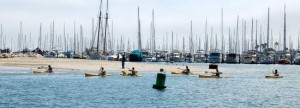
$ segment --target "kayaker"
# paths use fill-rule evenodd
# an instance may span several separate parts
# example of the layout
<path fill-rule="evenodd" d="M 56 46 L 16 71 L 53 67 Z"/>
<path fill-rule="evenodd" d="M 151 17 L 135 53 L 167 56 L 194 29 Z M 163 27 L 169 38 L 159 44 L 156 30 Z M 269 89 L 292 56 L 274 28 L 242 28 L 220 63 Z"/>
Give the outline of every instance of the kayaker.
<path fill-rule="evenodd" d="M 48 70 L 47 68 L 48 73 L 52 73 L 53 71 L 52 67 L 50 66 L 52 65 L 48 65 Z"/>
<path fill-rule="evenodd" d="M 164 69 L 162 68 L 161 67 L 160 72 L 164 72 Z"/>
<path fill-rule="evenodd" d="M 132 72 L 131 75 L 131 76 L 135 76 L 137 72 L 133 66 L 131 70 L 128 70 Z"/>
<path fill-rule="evenodd" d="M 279 76 L 279 74 L 277 70 L 277 68 L 274 73 L 274 76 Z"/>
<path fill-rule="evenodd" d="M 122 56 L 122 69 L 126 68 L 125 67 L 124 68 L 126 59 L 125 56 L 125 52 Z"/>
<path fill-rule="evenodd" d="M 106 70 L 105 72 L 104 67 L 101 67 L 99 72 L 101 76 L 102 74 L 102 76 L 105 75 L 106 75 Z"/>
<path fill-rule="evenodd" d="M 190 74 L 190 70 L 187 65 L 186 68 L 183 72 L 185 74 Z"/>
<path fill-rule="evenodd" d="M 221 73 L 217 71 L 215 75 L 217 76 L 215 77 L 220 77 L 220 75 Z"/>

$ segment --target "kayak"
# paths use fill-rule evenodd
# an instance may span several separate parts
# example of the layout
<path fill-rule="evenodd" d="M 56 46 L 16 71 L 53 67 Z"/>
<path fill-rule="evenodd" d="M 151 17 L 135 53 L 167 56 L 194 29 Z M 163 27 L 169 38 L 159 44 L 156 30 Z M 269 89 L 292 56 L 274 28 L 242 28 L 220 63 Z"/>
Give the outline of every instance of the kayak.
<path fill-rule="evenodd" d="M 109 74 L 103 75 L 90 73 L 85 73 L 85 77 L 100 76 L 104 76 L 102 77 L 107 76 L 112 76 L 112 74 Z"/>
<path fill-rule="evenodd" d="M 32 71 L 34 74 L 38 74 L 49 73 L 47 70 L 34 70 Z"/>
<path fill-rule="evenodd" d="M 128 75 L 120 75 L 122 76 L 126 76 L 139 77 L 143 77 L 141 76 L 143 75 L 139 74 L 133 76 L 130 74 L 126 74 Z"/>
<path fill-rule="evenodd" d="M 200 78 L 227 78 L 229 77 L 222 76 L 218 77 L 214 75 L 199 75 Z"/>
<path fill-rule="evenodd" d="M 127 76 L 138 77 L 142 77 L 142 75 L 141 74 L 131 75 L 131 73 L 125 74 L 127 73 L 120 73 L 121 76 Z"/>
<path fill-rule="evenodd" d="M 171 74 L 182 74 L 184 72 L 182 71 L 171 71 Z"/>
<path fill-rule="evenodd" d="M 185 73 L 183 73 L 183 71 L 171 71 L 171 74 L 181 74 L 188 75 Z M 190 75 L 194 75 L 193 71 L 192 73 L 191 71 Z"/>
<path fill-rule="evenodd" d="M 283 78 L 283 76 L 276 76 L 272 75 L 268 75 L 264 77 L 267 78 Z"/>
<path fill-rule="evenodd" d="M 127 74 L 124 70 L 122 71 L 121 71 L 120 75 L 123 76 L 127 76 L 138 77 L 142 77 L 142 75 L 141 74 L 131 75 L 133 73 L 129 72 Z M 137 70 L 136 73 L 138 72 Z"/>

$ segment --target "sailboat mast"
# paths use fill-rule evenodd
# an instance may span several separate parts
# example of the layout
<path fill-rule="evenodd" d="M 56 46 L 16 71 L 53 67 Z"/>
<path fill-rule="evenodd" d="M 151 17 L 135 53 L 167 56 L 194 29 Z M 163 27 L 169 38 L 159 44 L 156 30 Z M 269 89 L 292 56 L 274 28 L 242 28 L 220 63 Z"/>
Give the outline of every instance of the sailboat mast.
<path fill-rule="evenodd" d="M 201 36 L 200 34 L 198 40 L 199 38 L 199 50 L 201 50 L 201 43 L 202 45 L 201 40 Z"/>
<path fill-rule="evenodd" d="M 239 41 L 239 37 L 238 39 L 239 35 L 238 37 L 239 31 L 238 33 L 239 20 L 239 16 L 237 16 L 237 22 L 236 35 L 236 43 L 235 47 L 236 45 L 236 50 L 235 50 L 238 55 L 239 51 L 239 47 L 238 45 Z"/>
<path fill-rule="evenodd" d="M 267 50 L 269 47 L 269 28 L 270 30 L 269 24 L 270 16 L 269 18 L 270 14 L 270 8 L 268 8 L 268 19 L 267 32 Z"/>
<path fill-rule="evenodd" d="M 172 49 L 171 47 L 172 53 L 174 49 L 173 44 L 174 39 L 173 34 L 173 30 L 172 33 Z"/>
<path fill-rule="evenodd" d="M 99 14 L 98 19 L 98 30 L 97 43 L 97 53 L 99 53 L 99 46 L 100 34 L 101 24 L 102 10 L 102 0 L 100 2 Z"/>
<path fill-rule="evenodd" d="M 23 33 L 22 20 L 20 23 L 20 29 L 19 42 L 18 47 L 19 45 L 19 51 L 22 51 L 22 45 L 23 41 L 22 43 L 23 37 Z"/>
<path fill-rule="evenodd" d="M 246 37 L 247 28 L 246 30 L 247 26 L 247 23 L 245 19 L 244 24 L 244 40 L 243 40 L 245 44 L 244 43 L 245 47 L 244 45 L 244 51 L 247 51 L 247 47 L 249 42 L 247 42 L 247 37 L 246 39 L 247 35 Z"/>
<path fill-rule="evenodd" d="M 83 43 L 84 45 L 83 41 L 84 42 L 83 36 L 83 32 L 82 25 L 80 25 L 80 31 L 81 45 L 81 52 L 83 53 L 84 48 L 83 47 Z M 84 55 L 82 55 L 82 56 L 83 56 Z"/>
<path fill-rule="evenodd" d="M 223 7 L 221 10 L 221 29 L 222 43 L 222 53 L 226 53 L 224 52 L 225 50 L 224 39 L 223 26 Z"/>
<path fill-rule="evenodd" d="M 218 49 L 218 44 L 217 33 L 215 35 L 216 39 L 215 37 L 216 41 L 215 40 L 216 43 L 215 49 Z"/>
<path fill-rule="evenodd" d="M 284 3 L 284 44 L 283 49 L 285 54 L 286 46 L 286 5 Z"/>
<path fill-rule="evenodd" d="M 185 52 L 185 38 L 183 36 L 183 44 L 182 51 Z M 179 51 L 179 48 L 178 49 Z"/>
<path fill-rule="evenodd" d="M 257 53 L 258 47 L 258 42 L 257 38 L 258 34 L 258 30 L 257 19 L 256 22 L 256 40 L 255 45 L 256 51 Z"/>
<path fill-rule="evenodd" d="M 189 26 L 191 26 L 190 30 L 191 28 L 190 33 L 190 44 L 189 42 L 190 48 L 190 52 L 192 55 L 193 51 L 193 31 L 192 26 L 192 22 L 191 20 L 191 25 Z"/>
<path fill-rule="evenodd" d="M 300 43 L 299 33 L 298 36 L 298 51 L 300 47 L 299 41 Z"/>
<path fill-rule="evenodd" d="M 214 50 L 213 49 L 213 27 L 211 27 L 211 31 L 210 44 L 210 51 Z"/>
<path fill-rule="evenodd" d="M 206 17 L 205 30 L 205 54 L 208 54 L 208 41 L 207 28 L 207 19 Z"/>
<path fill-rule="evenodd" d="M 260 25 L 260 53 L 262 50 L 262 25 Z"/>
<path fill-rule="evenodd" d="M 253 19 L 252 17 L 251 30 L 251 50 L 253 50 Z"/>
<path fill-rule="evenodd" d="M 37 39 L 39 39 L 38 43 L 38 47 L 41 48 L 42 35 L 42 23 L 40 23 L 40 29 L 39 38 Z"/>
<path fill-rule="evenodd" d="M 74 51 L 75 54 L 76 52 L 76 27 L 75 29 L 76 25 L 76 22 L 74 20 L 74 36 L 73 45 L 74 49 L 73 47 Z"/>
<path fill-rule="evenodd" d="M 103 45 L 104 43 L 103 50 L 103 54 L 107 53 L 106 52 L 106 43 L 107 45 L 106 41 L 107 33 L 108 19 L 108 2 L 109 4 L 108 0 L 107 1 L 107 7 L 106 12 L 105 23 L 105 27 L 104 31 L 105 29 L 104 33 L 105 31 L 104 35 L 104 39 L 103 42 L 104 40 Z"/>
<path fill-rule="evenodd" d="M 138 50 L 142 51 L 140 50 L 142 50 L 141 39 L 141 27 L 140 20 L 139 7 L 138 8 Z"/>
<path fill-rule="evenodd" d="M 51 52 L 53 50 L 54 44 L 54 20 L 52 23 L 51 35 L 50 39 L 51 43 Z"/>
<path fill-rule="evenodd" d="M 155 36 L 155 28 L 154 15 L 154 10 L 152 10 L 152 26 L 153 34 L 152 32 L 153 38 L 152 37 L 153 41 L 152 39 L 153 43 L 153 51 L 157 50 L 156 49 L 156 44 L 155 39 L 156 41 Z"/>
<path fill-rule="evenodd" d="M 231 53 L 232 47 L 231 36 L 230 31 L 231 33 L 230 29 L 230 27 L 228 33 L 229 33 L 229 37 L 228 44 L 229 42 L 228 49 L 229 53 Z"/>

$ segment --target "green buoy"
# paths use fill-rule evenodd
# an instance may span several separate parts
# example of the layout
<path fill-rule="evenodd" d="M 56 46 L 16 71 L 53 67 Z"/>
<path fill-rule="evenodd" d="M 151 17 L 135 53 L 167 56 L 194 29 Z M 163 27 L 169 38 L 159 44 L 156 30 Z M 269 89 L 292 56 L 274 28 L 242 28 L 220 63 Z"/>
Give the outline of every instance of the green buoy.
<path fill-rule="evenodd" d="M 156 89 L 165 89 L 166 88 L 165 83 L 166 78 L 166 74 L 162 73 L 163 72 L 163 69 L 160 69 L 160 71 L 161 73 L 157 73 L 156 85 L 155 83 L 153 86 L 153 88 Z"/>

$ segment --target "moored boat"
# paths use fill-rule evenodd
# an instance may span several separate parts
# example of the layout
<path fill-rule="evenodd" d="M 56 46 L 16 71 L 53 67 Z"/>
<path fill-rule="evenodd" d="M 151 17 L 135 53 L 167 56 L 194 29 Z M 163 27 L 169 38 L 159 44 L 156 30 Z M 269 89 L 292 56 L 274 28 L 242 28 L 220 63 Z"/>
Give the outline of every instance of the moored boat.
<path fill-rule="evenodd" d="M 237 54 L 235 53 L 228 53 L 230 54 L 226 54 L 226 58 L 225 62 L 228 63 L 234 63 L 232 64 L 236 63 L 239 63 L 239 58 Z"/>
<path fill-rule="evenodd" d="M 242 57 L 241 55 L 242 58 L 241 59 L 242 63 L 247 64 L 253 64 L 257 63 L 256 58 L 257 51 L 255 50 L 248 50 L 247 52 L 243 52 Z"/>
<path fill-rule="evenodd" d="M 184 60 L 183 53 L 179 52 L 178 50 L 174 50 L 171 54 L 170 57 L 170 61 L 177 62 L 183 62 Z"/>
<path fill-rule="evenodd" d="M 288 59 L 284 58 L 278 60 L 278 64 L 290 64 L 290 61 Z"/>
<path fill-rule="evenodd" d="M 198 63 L 202 63 L 206 62 L 205 51 L 203 50 L 198 50 L 195 55 L 195 61 Z"/>
<path fill-rule="evenodd" d="M 295 55 L 295 57 L 293 61 L 294 64 L 300 65 L 300 52 L 297 52 Z"/>
<path fill-rule="evenodd" d="M 129 61 L 137 62 L 141 62 L 143 59 L 143 55 L 141 51 L 139 50 L 136 50 L 132 51 L 132 52 L 129 56 Z"/>
<path fill-rule="evenodd" d="M 271 48 L 267 48 L 269 49 L 265 49 L 264 52 L 260 58 L 262 58 L 260 60 L 260 64 L 274 64 L 275 62 L 275 57 L 276 53 L 275 55 L 275 50 Z"/>
<path fill-rule="evenodd" d="M 222 61 L 222 56 L 219 50 L 217 49 L 214 50 L 213 49 L 209 55 L 208 62 L 211 63 L 221 63 Z"/>

